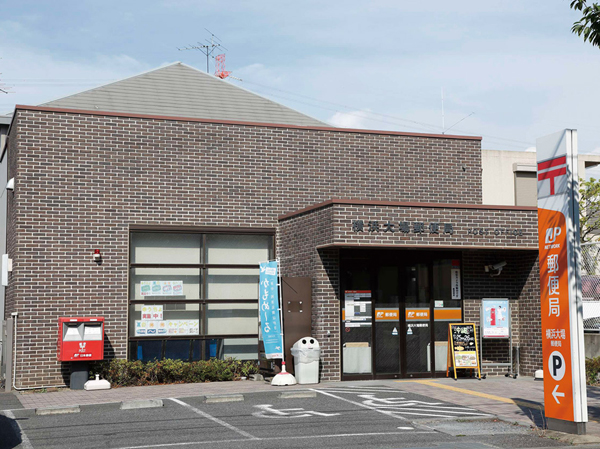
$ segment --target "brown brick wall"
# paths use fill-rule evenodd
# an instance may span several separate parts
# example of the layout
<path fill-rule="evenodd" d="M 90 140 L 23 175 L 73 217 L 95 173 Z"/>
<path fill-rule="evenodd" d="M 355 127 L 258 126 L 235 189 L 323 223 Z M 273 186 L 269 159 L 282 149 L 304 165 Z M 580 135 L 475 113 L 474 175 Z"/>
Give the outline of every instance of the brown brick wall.
<path fill-rule="evenodd" d="M 389 206 L 334 204 L 334 225 L 335 230 L 334 243 L 354 245 L 420 245 L 470 247 L 502 247 L 537 248 L 537 212 L 529 210 L 494 210 L 480 209 Z M 365 230 L 361 232 L 353 231 L 352 223 L 357 220 L 362 220 Z M 409 223 L 411 232 L 404 233 L 397 230 L 400 222 Z M 368 232 L 368 222 L 377 222 L 380 228 L 380 232 Z M 438 223 L 441 227 L 438 234 L 430 233 L 428 226 L 432 223 Z M 424 233 L 414 233 L 414 222 L 424 223 Z M 384 224 L 388 222 L 395 225 L 396 232 L 385 232 Z M 444 224 L 452 224 L 453 233 L 444 233 Z"/>
<path fill-rule="evenodd" d="M 476 323 L 479 332 L 481 298 L 506 298 L 510 300 L 513 337 L 513 345 L 520 348 L 520 374 L 529 376 L 542 367 L 540 302 L 539 291 L 539 275 L 537 263 L 537 250 L 527 251 L 465 251 L 463 257 L 464 301 L 465 321 Z M 482 352 L 485 361 L 505 363 L 509 361 L 509 348 L 507 340 L 484 340 Z M 492 277 L 483 270 L 483 266 L 499 262 L 506 259 L 507 263 L 500 276 Z M 487 374 L 502 374 L 508 371 L 507 367 L 488 366 L 483 368 Z M 514 362 L 516 371 L 516 349 L 513 349 Z"/>
<path fill-rule="evenodd" d="M 521 360 L 520 371 L 522 375 L 532 375 L 541 363 L 541 351 L 539 311 L 539 287 L 536 283 L 537 232 L 535 211 L 439 209 L 433 208 L 335 204 L 333 204 L 281 219 L 279 229 L 281 243 L 280 256 L 289 276 L 311 276 L 320 282 L 318 289 L 313 282 L 313 326 L 323 344 L 328 370 L 323 372 L 324 379 L 338 379 L 340 374 L 339 341 L 340 306 L 338 270 L 339 256 L 336 247 L 316 249 L 320 246 L 345 245 L 369 246 L 378 244 L 399 249 L 419 245 L 433 249 L 437 246 L 450 247 L 454 246 L 463 250 L 463 281 L 464 321 L 476 323 L 479 332 L 481 298 L 508 298 L 510 301 L 514 348 L 521 346 Z M 352 220 L 365 217 L 382 222 L 406 220 L 439 221 L 449 218 L 454 225 L 454 235 L 429 235 L 352 232 Z M 505 340 L 488 340 L 483 341 L 482 351 L 484 362 L 506 364 L 509 360 L 509 342 Z M 524 230 L 521 236 L 488 234 L 483 236 L 467 234 L 464 229 L 492 222 L 492 227 Z M 484 271 L 484 266 L 504 261 L 508 262 L 500 276 L 493 277 Z M 493 376 L 510 371 L 508 367 L 485 365 L 483 372 Z M 525 315 L 537 310 L 537 321 L 533 322 Z M 487 245 L 489 249 L 467 249 L 479 245 Z M 523 250 L 509 249 L 513 247 L 526 247 L 531 249 Z M 328 323 L 326 328 L 318 327 L 322 323 Z M 513 353 L 516 359 L 516 348 Z"/>
<path fill-rule="evenodd" d="M 279 243 L 279 255 L 282 266 L 282 272 L 284 276 L 300 277 L 312 277 L 312 320 L 313 336 L 319 341 L 321 349 L 321 379 L 326 380 L 340 380 L 340 352 L 339 275 L 339 251 L 335 249 L 327 249 L 319 251 L 315 248 L 331 241 L 333 237 L 332 217 L 333 213 L 332 208 L 324 208 L 309 214 L 305 214 L 280 222 L 278 237 Z"/>
<path fill-rule="evenodd" d="M 67 368 L 56 361 L 57 318 L 68 315 L 100 315 L 106 317 L 107 357 L 126 357 L 128 230 L 130 225 L 146 225 L 276 227 L 278 216 L 334 197 L 397 201 L 414 201 L 471 204 L 481 204 L 480 141 L 422 137 L 280 128 L 19 110 L 11 131 L 9 149 L 9 177 L 16 176 L 14 200 L 9 200 L 9 227 L 8 250 L 15 264 L 7 294 L 7 312 L 19 310 L 17 386 L 29 386 L 62 383 Z M 321 251 L 312 272 L 315 292 L 321 294 L 326 308 L 337 292 L 332 279 L 336 250 Z M 332 322 L 317 315 L 313 316 L 317 335 L 334 340 Z M 92 251 L 101 248 L 104 262 L 99 266 L 92 261 Z M 289 270 L 302 272 L 301 266 Z"/>

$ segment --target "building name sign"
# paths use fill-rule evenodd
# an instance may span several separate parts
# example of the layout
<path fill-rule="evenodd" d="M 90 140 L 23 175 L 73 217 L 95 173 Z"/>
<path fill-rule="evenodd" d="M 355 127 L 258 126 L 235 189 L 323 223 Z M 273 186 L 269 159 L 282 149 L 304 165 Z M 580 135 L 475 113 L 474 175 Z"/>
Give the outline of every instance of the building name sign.
<path fill-rule="evenodd" d="M 352 231 L 356 233 L 366 232 L 371 234 L 376 233 L 387 233 L 418 234 L 441 235 L 452 235 L 456 232 L 453 223 L 430 222 L 428 223 L 418 221 L 414 222 L 397 222 L 359 219 L 352 221 Z M 467 235 L 498 237 L 502 236 L 511 237 L 519 237 L 525 234 L 522 229 L 500 228 L 493 228 L 483 227 L 481 228 L 467 228 Z"/>
<path fill-rule="evenodd" d="M 468 228 L 467 234 L 475 235 L 488 236 L 523 236 L 524 234 L 523 229 L 498 228 Z"/>
<path fill-rule="evenodd" d="M 367 232 L 372 233 L 376 232 L 393 233 L 398 232 L 406 234 L 412 233 L 417 234 L 453 234 L 454 232 L 453 224 L 449 223 L 431 222 L 427 224 L 423 222 L 405 222 L 393 223 L 388 220 L 387 222 L 357 220 L 353 220 L 352 225 L 352 230 L 355 232 Z"/>

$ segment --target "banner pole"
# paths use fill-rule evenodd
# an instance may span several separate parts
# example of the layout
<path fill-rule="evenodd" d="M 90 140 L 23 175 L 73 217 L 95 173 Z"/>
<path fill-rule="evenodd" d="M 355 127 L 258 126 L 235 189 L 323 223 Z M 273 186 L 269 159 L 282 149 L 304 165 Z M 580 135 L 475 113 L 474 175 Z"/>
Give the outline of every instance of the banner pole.
<path fill-rule="evenodd" d="M 285 362 L 285 357 L 284 334 L 284 326 L 282 310 L 283 309 L 282 286 L 282 282 L 280 259 L 278 258 L 276 259 L 278 270 L 278 277 L 279 299 L 279 307 L 281 334 L 282 359 L 282 362 Z"/>

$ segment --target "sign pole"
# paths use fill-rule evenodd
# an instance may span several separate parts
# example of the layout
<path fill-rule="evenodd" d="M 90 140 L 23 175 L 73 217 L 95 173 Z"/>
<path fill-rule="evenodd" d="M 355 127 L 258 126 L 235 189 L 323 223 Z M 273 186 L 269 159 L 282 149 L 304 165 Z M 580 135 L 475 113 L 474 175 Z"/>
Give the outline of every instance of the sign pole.
<path fill-rule="evenodd" d="M 284 324 L 282 310 L 283 308 L 282 304 L 283 304 L 282 292 L 281 271 L 280 259 L 278 258 L 276 259 L 278 271 L 278 278 L 279 300 L 279 312 L 280 318 L 281 334 L 282 362 L 286 363 L 285 362 L 285 356 L 284 333 Z"/>
<path fill-rule="evenodd" d="M 580 265 L 579 198 L 578 185 L 577 130 L 565 130 L 537 140 L 538 236 L 540 281 L 542 342 L 543 356 L 545 414 L 549 429 L 576 434 L 586 434 L 587 405 L 583 332 Z"/>

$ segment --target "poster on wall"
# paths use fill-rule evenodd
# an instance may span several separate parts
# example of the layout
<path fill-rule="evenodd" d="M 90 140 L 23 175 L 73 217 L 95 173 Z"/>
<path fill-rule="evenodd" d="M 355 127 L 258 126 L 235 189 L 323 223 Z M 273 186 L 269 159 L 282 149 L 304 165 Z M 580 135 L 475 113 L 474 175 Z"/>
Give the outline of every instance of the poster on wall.
<path fill-rule="evenodd" d="M 141 317 L 142 321 L 163 320 L 163 305 L 141 305 Z"/>
<path fill-rule="evenodd" d="M 451 272 L 451 298 L 454 300 L 461 300 L 461 285 L 460 264 L 460 260 L 452 260 L 451 265 L 452 263 Z"/>
<path fill-rule="evenodd" d="M 370 327 L 372 324 L 372 305 L 371 296 L 372 294 L 370 290 L 345 290 L 344 315 L 344 320 L 346 324 L 346 327 Z"/>
<path fill-rule="evenodd" d="M 482 299 L 482 338 L 510 338 L 510 307 L 508 299 Z"/>
<path fill-rule="evenodd" d="M 283 359 L 283 335 L 281 330 L 280 313 L 280 306 L 278 276 L 278 261 L 260 262 L 259 295 L 259 309 L 262 338 L 265 350 L 265 355 L 267 359 Z"/>
<path fill-rule="evenodd" d="M 135 336 L 146 336 L 167 335 L 174 336 L 199 335 L 199 320 L 157 320 L 153 321 L 135 320 Z"/>
<path fill-rule="evenodd" d="M 140 292 L 141 296 L 179 296 L 183 295 L 183 281 L 140 281 Z"/>

